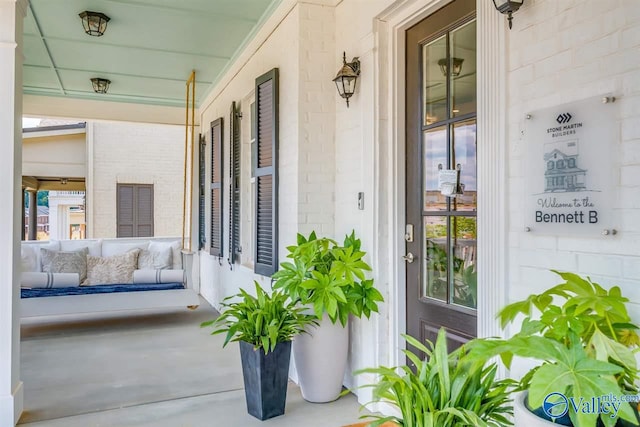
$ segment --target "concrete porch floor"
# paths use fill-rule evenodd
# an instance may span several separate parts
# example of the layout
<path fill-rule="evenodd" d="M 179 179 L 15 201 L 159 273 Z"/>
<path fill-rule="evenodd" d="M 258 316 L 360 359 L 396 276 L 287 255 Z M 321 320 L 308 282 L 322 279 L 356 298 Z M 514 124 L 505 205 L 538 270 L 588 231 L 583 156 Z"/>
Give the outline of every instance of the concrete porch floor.
<path fill-rule="evenodd" d="M 215 316 L 216 312 L 203 300 L 197 311 L 183 310 L 41 319 L 22 321 L 21 371 L 25 389 L 25 410 L 19 424 L 25 427 L 130 427 L 188 427 L 211 426 L 230 427 L 275 426 L 336 427 L 358 422 L 359 405 L 353 395 L 347 395 L 332 403 L 312 404 L 303 400 L 297 386 L 290 384 L 285 415 L 262 422 L 247 414 L 237 345 L 233 344 L 222 350 L 223 336 L 210 336 L 210 330 L 200 328 L 198 324 Z"/>

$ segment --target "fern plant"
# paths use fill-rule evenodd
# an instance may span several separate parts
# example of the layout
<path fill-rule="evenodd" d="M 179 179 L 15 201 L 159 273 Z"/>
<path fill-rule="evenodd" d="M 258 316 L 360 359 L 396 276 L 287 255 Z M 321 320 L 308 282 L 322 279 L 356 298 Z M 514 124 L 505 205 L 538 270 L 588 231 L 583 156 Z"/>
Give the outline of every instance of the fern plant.
<path fill-rule="evenodd" d="M 356 372 L 374 374 L 378 376 L 378 382 L 364 387 L 371 387 L 374 401 L 384 401 L 392 404 L 400 411 L 401 417 L 389 416 L 366 415 L 375 419 L 369 426 L 376 427 L 389 421 L 404 427 L 461 427 L 465 426 L 488 427 L 510 426 L 513 409 L 510 403 L 510 392 L 515 383 L 513 380 L 496 380 L 497 367 L 495 363 L 487 364 L 486 360 L 475 357 L 464 345 L 451 353 L 447 352 L 446 331 L 441 329 L 434 345 L 430 343 L 426 346 L 410 336 L 403 335 L 409 344 L 427 356 L 424 360 L 410 350 L 402 350 L 415 367 L 403 366 L 396 368 L 381 367 L 364 369 Z"/>
<path fill-rule="evenodd" d="M 270 295 L 255 282 L 256 297 L 241 289 L 239 294 L 226 298 L 222 303 L 224 309 L 220 317 L 202 323 L 201 327 L 213 326 L 212 335 L 226 333 L 223 348 L 230 342 L 243 341 L 263 350 L 265 354 L 274 350 L 278 343 L 290 341 L 297 335 L 303 331 L 307 325 L 317 323 L 314 317 L 306 314 L 282 292 L 275 291 Z"/>

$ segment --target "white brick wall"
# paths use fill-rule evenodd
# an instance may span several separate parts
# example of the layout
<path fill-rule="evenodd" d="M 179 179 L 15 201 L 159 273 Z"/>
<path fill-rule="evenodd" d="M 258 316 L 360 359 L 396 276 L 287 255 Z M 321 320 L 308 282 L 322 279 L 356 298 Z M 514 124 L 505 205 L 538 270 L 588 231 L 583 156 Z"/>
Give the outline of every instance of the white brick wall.
<path fill-rule="evenodd" d="M 572 271 L 593 277 L 606 286 L 621 284 L 624 293 L 640 295 L 635 289 L 640 283 L 637 267 L 640 263 L 640 229 L 638 225 L 640 192 L 640 99 L 638 92 L 640 61 L 640 4 L 634 1 L 608 2 L 597 0 L 573 1 L 537 0 L 526 4 L 514 17 L 514 29 L 509 32 L 508 51 L 509 80 L 508 84 L 509 162 L 509 238 L 510 300 L 516 300 L 558 282 L 556 276 L 546 272 L 552 268 Z M 614 237 L 594 236 L 590 237 L 542 236 L 524 232 L 522 194 L 525 190 L 522 174 L 527 149 L 519 136 L 524 114 L 529 111 L 601 95 L 612 93 L 619 98 L 621 141 L 613 141 L 620 153 L 613 166 L 619 169 L 620 182 L 612 191 L 618 194 L 613 209 L 619 234 Z M 640 319 L 640 309 L 634 309 L 634 318 Z"/>
<path fill-rule="evenodd" d="M 334 63 L 334 8 L 306 3 L 301 3 L 294 6 L 258 51 L 252 55 L 235 75 L 233 80 L 222 89 L 214 92 L 201 104 L 201 123 L 207 124 L 221 116 L 225 118 L 224 153 L 225 168 L 224 225 L 225 258 L 227 257 L 229 201 L 228 188 L 229 137 L 228 132 L 228 111 L 232 101 L 240 101 L 243 114 L 242 125 L 241 217 L 242 265 L 231 270 L 225 259 L 221 266 L 216 259 L 202 252 L 201 284 L 205 298 L 217 305 L 222 298 L 237 292 L 239 287 L 252 288 L 251 280 L 257 278 L 252 272 L 253 250 L 253 215 L 252 186 L 249 182 L 251 161 L 249 138 L 250 104 L 253 100 L 255 78 L 275 67 L 279 68 L 280 75 L 279 204 L 279 260 L 285 260 L 286 246 L 295 242 L 296 232 L 308 233 L 313 230 L 333 237 L 334 221 L 334 121 L 335 89 L 331 77 L 335 74 Z M 207 129 L 203 128 L 210 142 Z M 212 281 L 212 276 L 220 278 Z"/>
<path fill-rule="evenodd" d="M 116 183 L 154 184 L 154 236 L 181 236 L 183 197 L 184 128 L 182 126 L 117 122 L 97 122 L 92 124 L 93 130 L 93 171 L 89 171 L 93 185 L 93 193 L 89 189 L 87 203 L 93 203 L 93 217 L 89 221 L 93 230 L 92 237 L 116 237 Z"/>

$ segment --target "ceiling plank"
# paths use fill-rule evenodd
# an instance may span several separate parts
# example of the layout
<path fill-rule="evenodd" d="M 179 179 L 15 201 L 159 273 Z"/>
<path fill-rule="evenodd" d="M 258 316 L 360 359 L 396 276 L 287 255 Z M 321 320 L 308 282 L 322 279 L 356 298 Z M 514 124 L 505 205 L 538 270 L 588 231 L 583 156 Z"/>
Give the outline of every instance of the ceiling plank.
<path fill-rule="evenodd" d="M 64 88 L 62 81 L 60 77 L 56 68 L 55 63 L 51 54 L 49 48 L 45 39 L 43 36 L 39 22 L 37 16 L 34 11 L 31 3 L 29 3 L 29 9 L 32 15 L 35 26 L 37 31 L 37 35 L 41 41 L 46 52 L 48 57 L 51 68 L 55 73 L 61 94 L 66 94 Z"/>

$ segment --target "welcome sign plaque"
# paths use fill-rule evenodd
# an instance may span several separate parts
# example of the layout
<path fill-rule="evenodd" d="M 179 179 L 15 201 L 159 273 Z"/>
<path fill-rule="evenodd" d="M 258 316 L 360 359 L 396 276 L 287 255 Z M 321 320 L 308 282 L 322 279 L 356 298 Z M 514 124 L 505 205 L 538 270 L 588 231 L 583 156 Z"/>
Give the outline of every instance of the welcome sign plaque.
<path fill-rule="evenodd" d="M 525 225 L 535 232 L 552 234 L 579 235 L 601 233 L 612 228 L 612 204 L 615 196 L 616 168 L 614 163 L 619 139 L 618 108 L 613 99 L 600 97 L 554 107 L 530 113 L 525 121 L 526 167 L 526 212 Z"/>

